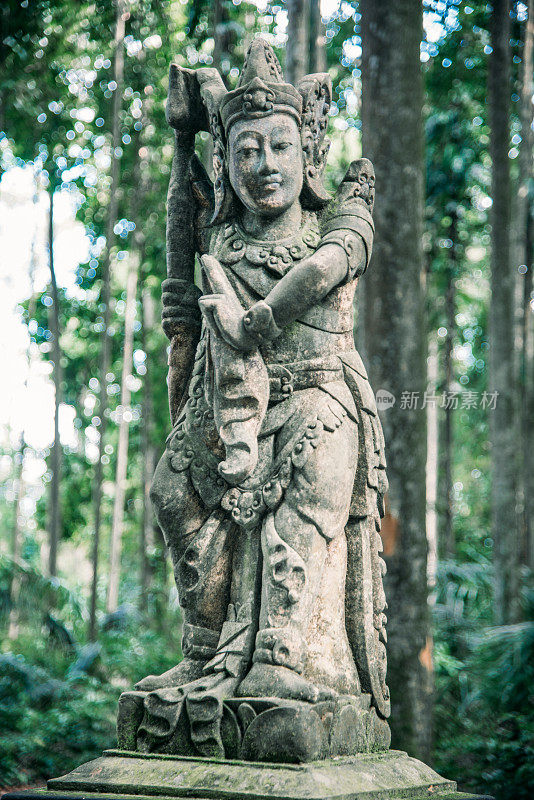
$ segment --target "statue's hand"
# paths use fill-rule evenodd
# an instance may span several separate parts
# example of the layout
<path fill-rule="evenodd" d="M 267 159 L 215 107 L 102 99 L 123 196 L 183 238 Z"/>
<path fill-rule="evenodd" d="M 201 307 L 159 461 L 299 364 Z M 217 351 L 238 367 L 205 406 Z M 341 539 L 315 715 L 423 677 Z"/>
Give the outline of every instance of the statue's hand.
<path fill-rule="evenodd" d="M 213 256 L 203 256 L 201 260 L 203 269 L 203 276 L 205 284 L 212 290 L 212 294 L 203 295 L 198 301 L 202 313 L 209 327 L 223 338 L 226 342 L 237 350 L 248 351 L 257 347 L 257 340 L 248 333 L 243 322 L 246 313 L 238 299 L 219 262 Z"/>
<path fill-rule="evenodd" d="M 250 337 L 243 324 L 244 311 L 241 306 L 237 307 L 226 295 L 221 294 L 203 295 L 198 301 L 203 315 L 210 328 L 219 335 L 230 345 L 239 351 L 248 351 L 254 349 L 258 343 Z"/>
<path fill-rule="evenodd" d="M 180 329 L 193 329 L 200 326 L 200 316 L 198 304 L 198 298 L 201 294 L 199 289 L 192 282 L 176 278 L 166 278 L 162 284 L 162 327 L 170 340 Z"/>

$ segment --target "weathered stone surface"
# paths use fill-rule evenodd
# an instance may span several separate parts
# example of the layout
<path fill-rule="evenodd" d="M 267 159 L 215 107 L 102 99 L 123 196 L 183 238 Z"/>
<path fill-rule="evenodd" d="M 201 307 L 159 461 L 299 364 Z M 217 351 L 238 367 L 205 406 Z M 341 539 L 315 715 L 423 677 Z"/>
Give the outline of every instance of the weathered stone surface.
<path fill-rule="evenodd" d="M 386 750 L 390 743 L 390 733 L 388 724 L 378 716 L 371 704 L 370 695 L 363 694 L 357 697 L 345 695 L 315 703 L 269 698 L 228 698 L 223 701 L 220 725 L 220 742 L 223 756 L 227 758 L 241 758 L 245 760 L 292 763 L 313 761 L 322 758 L 374 752 Z M 137 739 L 143 716 L 143 702 L 148 693 L 138 692 L 127 692 L 120 697 L 117 727 L 119 747 L 124 750 L 146 750 L 146 738 Z M 166 744 L 166 753 L 178 752 L 188 756 L 197 755 L 197 750 L 188 732 L 187 718 L 182 709 L 178 709 L 178 719 L 174 727 L 174 732 Z M 167 719 L 173 719 L 173 692 L 162 692 L 162 702 L 166 699 L 169 712 Z"/>
<path fill-rule="evenodd" d="M 119 699 L 117 719 L 117 739 L 119 748 L 125 750 L 135 750 L 137 745 L 137 731 L 142 721 L 144 711 L 143 706 L 144 693 L 136 691 L 132 692 L 123 693 Z"/>
<path fill-rule="evenodd" d="M 331 798 L 357 800 L 391 800 L 402 798 L 440 797 L 449 795 L 456 790 L 455 783 L 442 778 L 427 766 L 397 750 L 382 754 L 342 758 L 303 765 L 257 764 L 244 762 L 163 756 L 144 757 L 139 754 L 123 754 L 118 751 L 109 751 L 103 757 L 84 765 L 68 775 L 49 782 L 49 790 L 56 793 L 60 791 L 97 792 L 113 795 L 154 795 L 164 797 L 206 797 L 229 800 L 262 800 L 267 797 L 276 800 L 327 800 Z"/>
<path fill-rule="evenodd" d="M 33 790 L 8 793 L 2 796 L 2 800 L 57 800 L 120 800 L 147 800 L 148 795 L 119 793 L 113 794 L 105 793 L 58 791 Z M 494 800 L 492 796 L 458 792 L 448 792 L 444 794 L 438 794 L 439 800 Z M 202 798 L 198 796 L 193 800 L 230 800 L 213 794 L 208 798 L 207 794 Z M 410 798 L 410 800 L 430 800 L 432 794 L 427 791 L 422 795 Z M 169 796 L 158 796 L 162 800 L 170 800 Z M 270 800 L 266 795 L 262 800 Z M 339 800 L 343 800 L 342 796 Z"/>
<path fill-rule="evenodd" d="M 241 756 L 244 760 L 267 762 L 307 762 L 325 758 L 328 753 L 328 744 L 327 733 L 321 720 L 312 708 L 306 708 L 302 703 L 299 707 L 283 706 L 274 707 L 256 716 L 245 731 L 241 748 Z"/>
<path fill-rule="evenodd" d="M 168 277 L 163 284 L 163 326 L 171 341 L 169 392 L 173 429 L 153 480 L 152 501 L 171 556 L 184 619 L 183 661 L 162 675 L 146 677 L 122 697 L 118 722 L 119 742 L 139 751 L 294 762 L 388 749 L 389 692 L 386 685 L 385 622 L 379 523 L 386 486 L 383 438 L 372 391 L 353 339 L 353 298 L 357 281 L 368 265 L 373 239 L 374 173 L 366 158 L 352 163 L 331 204 L 321 181 L 329 145 L 325 137 L 332 88 L 328 74 L 308 75 L 295 86 L 286 83 L 271 46 L 256 38 L 249 49 L 237 88 L 229 93 L 216 69 L 171 67 L 167 115 L 177 134 L 168 201 L 167 252 Z M 208 129 L 213 139 L 213 185 L 194 154 L 194 133 Z M 201 262 L 201 288 L 193 286 L 195 257 Z"/>

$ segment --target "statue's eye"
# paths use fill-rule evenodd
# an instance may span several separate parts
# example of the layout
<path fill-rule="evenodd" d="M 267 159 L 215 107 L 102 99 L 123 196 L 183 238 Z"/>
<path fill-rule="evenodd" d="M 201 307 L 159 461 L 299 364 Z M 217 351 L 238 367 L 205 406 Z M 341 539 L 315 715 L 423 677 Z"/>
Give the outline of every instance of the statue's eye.
<path fill-rule="evenodd" d="M 252 145 L 243 145 L 238 149 L 238 153 L 244 157 L 248 158 L 258 151 L 259 147 Z"/>
<path fill-rule="evenodd" d="M 274 144 L 273 149 L 280 151 L 282 151 L 287 150 L 290 146 L 291 148 L 291 143 L 289 142 L 284 141 Z"/>

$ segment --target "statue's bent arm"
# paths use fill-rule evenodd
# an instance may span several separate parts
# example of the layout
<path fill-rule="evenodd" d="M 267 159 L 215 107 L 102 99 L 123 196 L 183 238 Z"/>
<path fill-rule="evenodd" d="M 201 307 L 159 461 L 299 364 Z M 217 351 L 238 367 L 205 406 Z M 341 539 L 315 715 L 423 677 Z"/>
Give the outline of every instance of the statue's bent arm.
<path fill-rule="evenodd" d="M 356 254 L 351 255 L 350 263 L 346 252 L 342 245 L 336 242 L 328 242 L 320 246 L 314 254 L 294 266 L 275 286 L 263 301 L 258 302 L 247 311 L 242 308 L 216 259 L 206 255 L 202 259 L 205 280 L 214 293 L 205 295 L 199 301 L 208 325 L 217 330 L 224 339 L 236 349 L 245 351 L 253 348 L 262 341 L 272 339 L 281 333 L 283 327 L 289 324 L 315 305 L 352 274 L 352 264 L 357 263 L 362 270 L 366 262 L 366 252 L 363 240 L 358 240 Z"/>
<path fill-rule="evenodd" d="M 319 302 L 346 278 L 349 267 L 347 255 L 344 249 L 338 243 L 327 243 L 319 248 L 313 255 L 297 264 L 283 277 L 266 297 L 265 302 L 270 306 L 275 323 L 281 328 L 298 318 L 302 313 Z M 361 263 L 365 262 L 365 248 L 362 240 L 360 244 L 361 254 Z"/>

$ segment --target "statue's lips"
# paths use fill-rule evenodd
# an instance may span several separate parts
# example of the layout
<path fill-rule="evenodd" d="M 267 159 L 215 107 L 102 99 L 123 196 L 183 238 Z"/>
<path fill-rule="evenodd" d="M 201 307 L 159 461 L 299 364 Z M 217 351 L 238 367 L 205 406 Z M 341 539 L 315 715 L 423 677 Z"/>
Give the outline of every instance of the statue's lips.
<path fill-rule="evenodd" d="M 277 180 L 271 180 L 266 182 L 259 182 L 259 189 L 263 192 L 269 193 L 274 192 L 281 187 L 281 181 Z"/>

